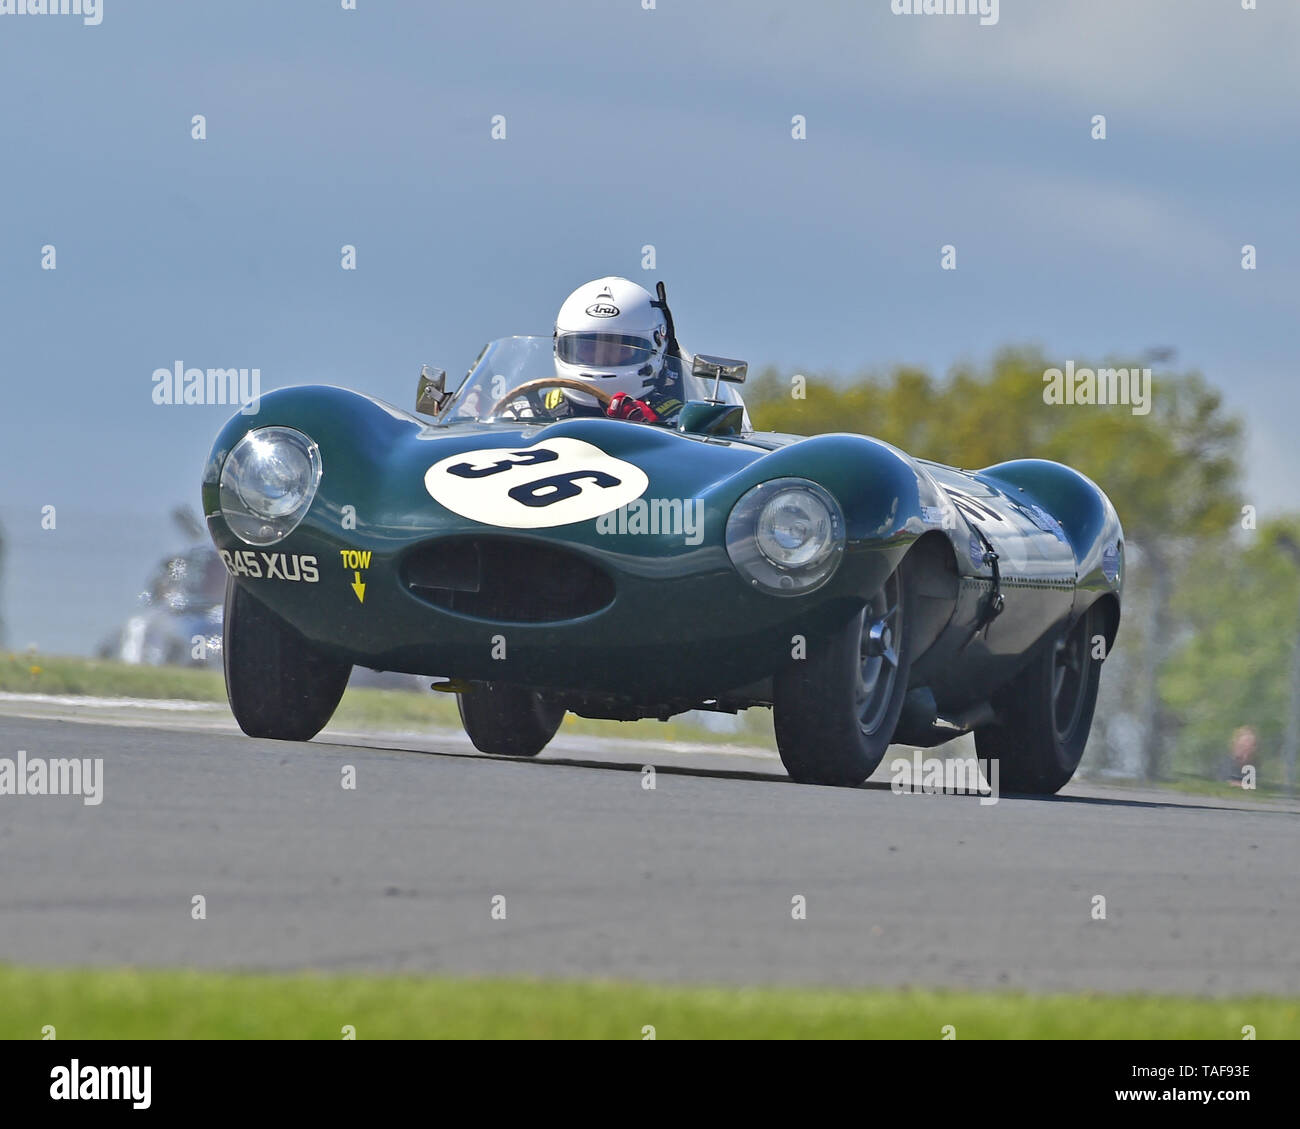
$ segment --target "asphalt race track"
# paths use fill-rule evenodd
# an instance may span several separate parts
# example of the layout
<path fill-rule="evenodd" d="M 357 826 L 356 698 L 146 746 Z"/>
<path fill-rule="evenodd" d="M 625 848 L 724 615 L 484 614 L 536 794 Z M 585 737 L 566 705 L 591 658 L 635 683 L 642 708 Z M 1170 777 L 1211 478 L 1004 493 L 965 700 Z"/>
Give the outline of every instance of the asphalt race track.
<path fill-rule="evenodd" d="M 0 796 L 0 960 L 17 963 L 386 970 L 757 983 L 813 983 L 1240 993 L 1300 993 L 1300 825 L 1295 804 L 1211 800 L 1171 793 L 1073 786 L 1055 800 L 1005 798 L 989 807 L 968 796 L 893 795 L 884 782 L 849 791 L 793 785 L 772 757 L 616 751 L 570 740 L 538 762 L 516 762 L 473 755 L 462 738 L 426 739 L 419 750 L 325 736 L 305 745 L 248 740 L 229 729 L 26 717 L 0 716 L 0 756 L 103 757 L 104 803 L 87 807 L 76 797 Z M 642 788 L 642 762 L 659 764 L 654 791 Z M 207 920 L 191 919 L 191 897 L 206 897 Z M 794 896 L 806 897 L 807 920 L 791 919 Z M 356 766 L 356 790 L 340 786 L 344 765 Z M 1097 893 L 1107 900 L 1107 921 L 1090 916 Z M 495 894 L 506 897 L 506 920 L 490 915 Z"/>

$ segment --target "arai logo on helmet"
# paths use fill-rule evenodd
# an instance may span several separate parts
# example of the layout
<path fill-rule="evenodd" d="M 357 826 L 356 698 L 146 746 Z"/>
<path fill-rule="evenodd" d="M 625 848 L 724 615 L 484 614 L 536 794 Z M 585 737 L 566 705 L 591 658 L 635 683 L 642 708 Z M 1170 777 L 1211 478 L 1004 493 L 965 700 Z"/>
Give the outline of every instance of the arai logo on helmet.
<path fill-rule="evenodd" d="M 585 311 L 588 316 L 600 318 L 617 317 L 620 313 L 620 308 L 614 303 L 612 294 L 608 287 L 604 287 L 598 294 L 595 302 L 587 307 Z"/>

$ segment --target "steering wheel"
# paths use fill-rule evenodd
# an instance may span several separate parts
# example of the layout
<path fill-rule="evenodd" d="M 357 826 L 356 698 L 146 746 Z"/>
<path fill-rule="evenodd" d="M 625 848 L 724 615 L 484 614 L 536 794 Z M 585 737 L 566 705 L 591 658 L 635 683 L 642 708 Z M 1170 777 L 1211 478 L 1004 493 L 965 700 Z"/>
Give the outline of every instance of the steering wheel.
<path fill-rule="evenodd" d="M 527 381 L 508 391 L 494 403 L 486 415 L 494 418 L 511 400 L 523 394 L 531 407 L 540 414 L 544 414 L 546 410 L 539 400 L 537 394 L 544 388 L 569 388 L 585 392 L 595 397 L 602 408 L 607 408 L 612 399 L 611 395 L 591 384 L 574 378 L 555 376 Z"/>

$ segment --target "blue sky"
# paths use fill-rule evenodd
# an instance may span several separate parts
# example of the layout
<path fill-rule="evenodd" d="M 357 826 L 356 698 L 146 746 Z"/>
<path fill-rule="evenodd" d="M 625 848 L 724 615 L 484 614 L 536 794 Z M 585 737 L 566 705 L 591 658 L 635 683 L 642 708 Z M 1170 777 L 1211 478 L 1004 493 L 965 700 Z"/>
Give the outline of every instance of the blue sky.
<path fill-rule="evenodd" d="M 394 0 L 224 0 L 220 3 L 105 0 L 103 24 L 86 28 L 77 17 L 0 15 L 0 287 L 0 516 L 11 548 L 0 602 L 10 645 L 85 652 L 129 611 L 151 565 L 175 544 L 165 513 L 180 502 L 197 506 L 199 466 L 227 408 L 155 406 L 150 375 L 160 366 L 260 367 L 264 388 L 307 382 L 343 383 L 407 406 L 422 361 L 459 373 L 487 338 L 548 331 L 561 299 L 580 282 L 609 272 L 666 284 L 687 346 L 815 372 L 914 362 L 939 373 L 1009 342 L 1037 342 L 1061 361 L 1176 346 L 1179 367 L 1199 367 L 1249 422 L 1249 495 L 1263 516 L 1294 505 L 1300 236 L 1295 213 L 1300 170 L 1300 3 L 1269 0 L 1246 12 L 1236 0 L 1003 0 L 994 27 L 963 16 L 893 16 L 888 0 L 800 4 L 753 0 L 581 0 L 428 5 Z M 958 247 L 958 271 L 939 271 L 942 244 Z M 1240 270 L 1240 246 L 1259 247 L 1259 270 Z M 358 271 L 340 270 L 341 245 L 357 246 Z M 1090 118 L 1107 114 L 1109 139 L 1090 139 Z M 40 270 L 40 248 L 56 245 L 58 270 Z M 192 115 L 207 116 L 208 140 L 190 139 Z M 58 528 L 40 529 L 41 506 L 57 505 Z M 657 271 L 640 270 L 642 245 L 657 248 Z M 807 141 L 790 138 L 792 115 L 806 115 Z M 506 115 L 506 140 L 489 137 L 494 114 Z"/>

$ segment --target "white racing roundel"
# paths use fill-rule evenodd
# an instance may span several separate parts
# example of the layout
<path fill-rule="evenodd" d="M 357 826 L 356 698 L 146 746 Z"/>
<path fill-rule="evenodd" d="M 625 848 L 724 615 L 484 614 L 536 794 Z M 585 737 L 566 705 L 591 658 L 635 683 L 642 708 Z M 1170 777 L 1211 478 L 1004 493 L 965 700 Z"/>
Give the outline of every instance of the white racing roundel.
<path fill-rule="evenodd" d="M 445 458 L 430 467 L 423 478 L 428 493 L 439 503 L 458 515 L 489 525 L 510 528 L 541 528 L 565 525 L 598 517 L 638 499 L 648 487 L 648 476 L 637 466 L 616 458 L 589 443 L 571 438 L 555 438 L 521 448 L 497 447 L 465 452 Z"/>

